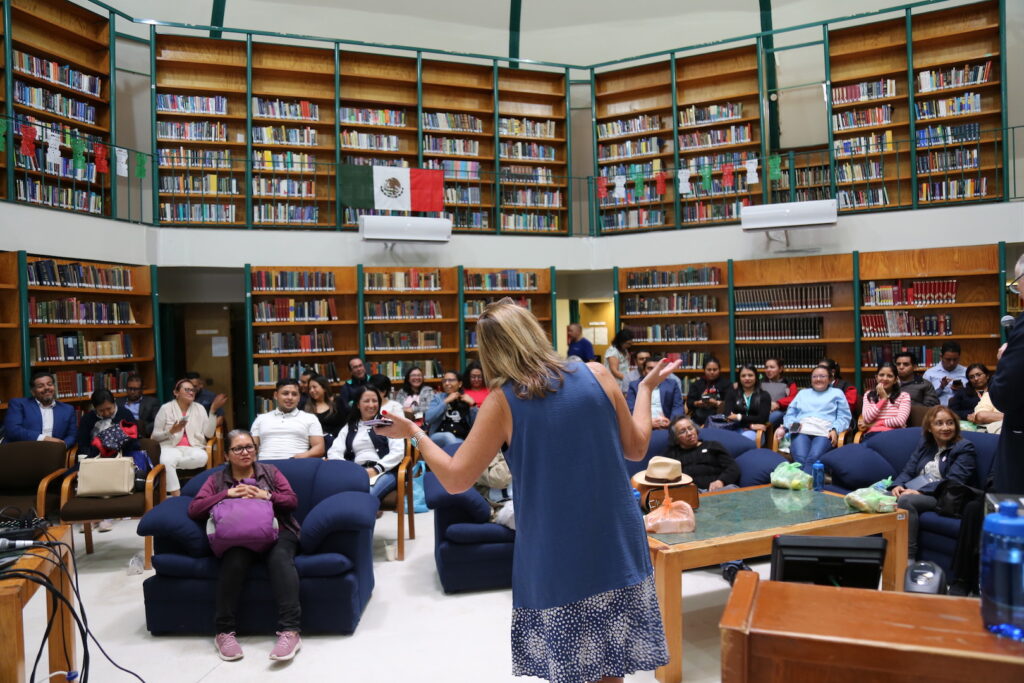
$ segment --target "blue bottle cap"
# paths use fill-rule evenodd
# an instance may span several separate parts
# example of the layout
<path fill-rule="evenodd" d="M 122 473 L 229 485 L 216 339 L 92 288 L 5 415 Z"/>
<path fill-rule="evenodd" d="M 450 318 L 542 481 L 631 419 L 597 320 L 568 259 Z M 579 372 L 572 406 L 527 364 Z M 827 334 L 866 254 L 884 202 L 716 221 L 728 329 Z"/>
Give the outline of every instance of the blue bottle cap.
<path fill-rule="evenodd" d="M 983 525 L 983 532 L 988 533 L 1020 537 L 1024 539 L 1024 517 L 1019 516 L 1019 508 L 1017 503 L 1011 500 L 1005 500 L 1000 502 L 997 512 L 986 515 Z"/>

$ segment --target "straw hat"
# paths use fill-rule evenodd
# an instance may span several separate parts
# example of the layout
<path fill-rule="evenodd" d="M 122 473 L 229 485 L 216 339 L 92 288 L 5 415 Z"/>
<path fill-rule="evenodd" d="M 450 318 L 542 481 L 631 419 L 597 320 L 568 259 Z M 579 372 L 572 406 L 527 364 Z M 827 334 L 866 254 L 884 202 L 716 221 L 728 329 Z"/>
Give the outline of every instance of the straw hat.
<path fill-rule="evenodd" d="M 636 474 L 634 478 L 635 483 L 651 486 L 681 486 L 693 483 L 692 477 L 683 473 L 680 461 L 671 458 L 656 456 L 649 461 L 647 469 Z"/>

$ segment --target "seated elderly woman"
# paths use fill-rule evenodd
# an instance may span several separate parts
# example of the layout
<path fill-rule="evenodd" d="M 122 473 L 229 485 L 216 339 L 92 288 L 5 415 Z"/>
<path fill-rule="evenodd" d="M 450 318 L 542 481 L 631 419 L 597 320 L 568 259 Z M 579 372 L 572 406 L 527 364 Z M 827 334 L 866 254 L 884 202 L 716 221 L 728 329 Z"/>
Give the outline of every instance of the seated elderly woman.
<path fill-rule="evenodd" d="M 370 479 L 371 487 L 370 493 L 381 499 L 397 488 L 397 478 L 393 471 L 401 462 L 404 456 L 405 440 L 388 438 L 380 435 L 366 422 L 380 417 L 380 394 L 372 387 L 368 385 L 355 389 L 353 406 L 345 423 L 327 455 L 327 459 L 343 459 L 353 461 L 365 469 Z"/>
<path fill-rule="evenodd" d="M 739 480 L 740 470 L 732 455 L 720 443 L 711 440 L 702 441 L 696 427 L 691 419 L 686 417 L 677 417 L 671 424 L 669 428 L 671 444 L 661 456 L 675 459 L 681 463 L 683 472 L 691 477 L 700 492 L 713 491 L 724 488 L 735 488 Z"/>
<path fill-rule="evenodd" d="M 292 514 L 297 506 L 297 498 L 285 476 L 273 465 L 258 462 L 258 449 L 252 436 L 247 430 L 235 429 L 227 435 L 226 467 L 209 476 L 198 493 L 189 504 L 188 515 L 199 522 L 208 519 L 214 506 L 228 499 L 271 500 L 279 531 L 278 541 L 265 553 L 267 570 L 278 611 L 278 639 L 270 654 L 272 660 L 291 660 L 302 646 L 299 635 L 301 612 L 298 574 L 293 561 L 298 548 L 299 524 Z M 226 550 L 221 559 L 215 610 L 216 628 L 215 646 L 221 659 L 230 662 L 242 658 L 243 652 L 235 636 L 236 612 L 249 568 L 261 554 L 247 547 L 233 547 Z"/>
<path fill-rule="evenodd" d="M 975 448 L 971 441 L 961 438 L 959 418 L 947 406 L 935 406 L 930 408 L 923 419 L 921 443 L 907 461 L 905 468 L 894 480 L 891 489 L 892 494 L 898 496 L 897 506 L 908 511 L 908 560 L 913 561 L 916 557 L 919 513 L 936 509 L 938 499 L 935 495 L 935 491 L 941 481 L 947 479 L 963 484 L 971 484 L 977 466 Z"/>
<path fill-rule="evenodd" d="M 775 437 L 776 443 L 780 442 L 787 432 L 791 434 L 790 453 L 794 461 L 800 463 L 804 472 L 811 473 L 813 465 L 829 450 L 838 444 L 839 435 L 849 427 L 851 415 L 846 395 L 838 388 L 832 386 L 828 367 L 819 365 L 811 372 L 811 387 L 799 391 L 783 418 L 783 426 L 776 431 Z"/>

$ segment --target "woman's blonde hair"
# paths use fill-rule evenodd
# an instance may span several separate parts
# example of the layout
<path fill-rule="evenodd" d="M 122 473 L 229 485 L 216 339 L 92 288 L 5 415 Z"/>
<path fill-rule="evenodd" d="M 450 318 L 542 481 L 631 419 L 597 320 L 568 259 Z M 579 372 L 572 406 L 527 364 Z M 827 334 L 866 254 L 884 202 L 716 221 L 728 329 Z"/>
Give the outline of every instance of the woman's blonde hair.
<path fill-rule="evenodd" d="M 566 364 L 555 352 L 534 315 L 507 298 L 487 306 L 478 319 L 476 327 L 478 338 L 480 359 L 488 385 L 493 389 L 498 389 L 508 382 L 512 382 L 515 395 L 521 399 L 538 398 L 556 390 L 552 387 L 552 380 L 556 380 L 560 386 L 563 381 L 563 374 L 568 371 Z"/>

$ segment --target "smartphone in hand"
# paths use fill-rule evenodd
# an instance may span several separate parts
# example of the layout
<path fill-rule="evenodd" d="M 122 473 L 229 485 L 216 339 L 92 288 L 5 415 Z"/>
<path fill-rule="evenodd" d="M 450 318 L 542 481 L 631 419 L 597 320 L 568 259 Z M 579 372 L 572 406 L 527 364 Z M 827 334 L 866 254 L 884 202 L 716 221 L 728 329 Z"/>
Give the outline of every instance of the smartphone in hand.
<path fill-rule="evenodd" d="M 380 426 L 390 426 L 393 424 L 393 420 L 386 418 L 377 418 L 365 421 L 361 424 L 371 427 Z"/>

